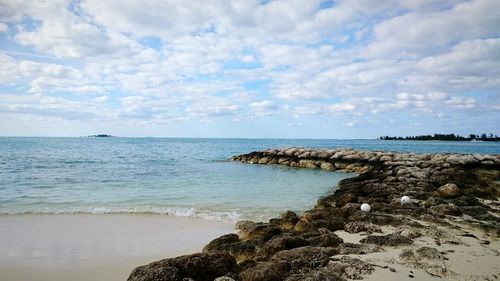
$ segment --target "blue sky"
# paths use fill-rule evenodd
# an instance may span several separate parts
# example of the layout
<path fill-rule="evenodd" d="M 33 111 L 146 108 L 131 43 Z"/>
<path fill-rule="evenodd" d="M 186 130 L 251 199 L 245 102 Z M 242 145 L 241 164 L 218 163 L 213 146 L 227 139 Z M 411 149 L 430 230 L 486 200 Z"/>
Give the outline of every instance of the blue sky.
<path fill-rule="evenodd" d="M 383 135 L 409 135 L 439 133 L 500 133 L 500 20 L 500 2 L 495 0 L 387 1 L 360 0 L 340 1 L 209 1 L 120 1 L 116 0 L 46 1 L 0 0 L 0 136 L 79 136 L 100 133 L 126 136 L 190 137 L 373 138 Z"/>

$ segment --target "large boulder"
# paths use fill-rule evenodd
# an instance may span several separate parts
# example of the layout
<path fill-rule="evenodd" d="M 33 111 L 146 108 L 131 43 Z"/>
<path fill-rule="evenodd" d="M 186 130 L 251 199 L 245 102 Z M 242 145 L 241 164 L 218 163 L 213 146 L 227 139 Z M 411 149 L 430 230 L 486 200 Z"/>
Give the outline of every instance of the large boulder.
<path fill-rule="evenodd" d="M 228 245 L 239 241 L 240 240 L 238 235 L 236 234 L 227 234 L 213 240 L 208 244 L 204 247 L 203 252 L 207 252 L 209 251 L 225 249 Z"/>
<path fill-rule="evenodd" d="M 283 250 L 287 250 L 304 246 L 306 246 L 309 244 L 303 237 L 291 234 L 292 233 L 286 233 L 281 235 L 274 237 L 265 243 L 265 244 L 257 253 L 258 258 L 261 259 L 266 260 L 276 253 Z"/>
<path fill-rule="evenodd" d="M 327 231 L 327 232 L 320 234 L 316 236 L 312 236 L 306 239 L 310 246 L 324 247 L 335 247 L 343 243 L 343 239 L 341 238 L 336 234 L 332 232 Z"/>
<path fill-rule="evenodd" d="M 288 274 L 290 267 L 287 262 L 264 262 L 266 263 L 261 263 L 253 267 L 247 269 L 240 273 L 239 276 L 240 281 L 279 281 L 283 280 Z"/>
<path fill-rule="evenodd" d="M 231 272 L 237 271 L 237 266 L 235 258 L 228 253 L 223 251 L 213 251 L 215 252 L 200 253 L 173 258 L 160 260 L 149 264 L 137 267 L 134 269 L 127 280 L 130 281 L 180 281 L 184 278 L 191 278 L 198 281 L 212 281 L 216 278 L 227 274 Z"/>
<path fill-rule="evenodd" d="M 290 267 L 290 274 L 299 273 L 304 273 L 316 268 L 323 267 L 327 265 L 331 257 L 339 252 L 335 248 L 315 247 L 307 246 L 288 250 L 281 251 L 272 256 L 271 261 L 279 263 L 282 262 L 286 262 Z"/>
<path fill-rule="evenodd" d="M 253 239 L 257 239 L 265 242 L 269 240 L 273 237 L 282 233 L 282 230 L 278 227 L 272 224 L 268 223 L 255 223 L 248 221 L 242 221 L 237 223 L 236 228 L 239 229 L 240 233 L 243 238 L 248 240 Z"/>
<path fill-rule="evenodd" d="M 226 251 L 230 253 L 238 262 L 241 261 L 251 259 L 255 257 L 257 247 L 261 245 L 260 241 L 252 240 L 244 241 L 240 241 L 238 235 L 234 234 L 227 234 L 213 240 L 209 244 L 204 247 L 203 252 L 216 251 Z"/>

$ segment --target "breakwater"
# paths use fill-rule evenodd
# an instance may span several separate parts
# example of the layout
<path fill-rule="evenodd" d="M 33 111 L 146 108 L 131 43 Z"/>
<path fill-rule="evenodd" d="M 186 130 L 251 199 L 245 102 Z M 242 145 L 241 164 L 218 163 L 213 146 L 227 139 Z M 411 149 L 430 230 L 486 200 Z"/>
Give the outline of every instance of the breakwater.
<path fill-rule="evenodd" d="M 416 238 L 428 238 L 439 246 L 443 244 L 460 245 L 460 236 L 472 235 L 460 230 L 465 226 L 474 228 L 488 234 L 491 240 L 480 241 L 484 247 L 498 240 L 500 233 L 500 210 L 498 200 L 500 193 L 500 155 L 462 154 L 421 154 L 361 151 L 346 149 L 328 150 L 318 149 L 284 148 L 258 151 L 232 157 L 229 160 L 255 164 L 270 165 L 274 164 L 293 167 L 356 172 L 358 176 L 340 181 L 335 192 L 319 199 L 315 207 L 299 215 L 290 211 L 268 222 L 256 222 L 244 221 L 237 224 L 239 234 L 228 234 L 213 240 L 203 249 L 203 253 L 158 261 L 135 269 L 129 277 L 129 281 L 170 280 L 239 280 L 243 281 L 260 280 L 335 280 L 356 279 L 375 270 L 373 264 L 351 256 L 381 252 L 386 247 L 401 247 L 401 254 L 396 259 L 399 264 L 422 269 L 432 276 L 442 278 L 455 278 L 458 274 L 447 267 L 444 256 L 434 247 L 404 248 L 414 244 Z M 357 243 L 348 243 L 339 235 L 339 231 L 350 233 L 361 233 L 366 236 Z M 369 204 L 372 210 L 366 213 L 360 210 L 361 204 Z M 433 256 L 427 263 L 415 262 L 422 256 Z M 401 202 L 402 196 L 408 196 L 412 199 L 408 202 Z"/>

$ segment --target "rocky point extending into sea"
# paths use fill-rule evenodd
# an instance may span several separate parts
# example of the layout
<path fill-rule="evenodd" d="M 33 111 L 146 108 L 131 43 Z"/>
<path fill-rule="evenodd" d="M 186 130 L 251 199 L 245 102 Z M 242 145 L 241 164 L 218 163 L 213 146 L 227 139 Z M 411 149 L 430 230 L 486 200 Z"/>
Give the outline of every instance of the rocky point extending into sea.
<path fill-rule="evenodd" d="M 375 280 L 399 280 L 403 278 L 431 279 L 492 280 L 500 277 L 499 239 L 500 233 L 500 155 L 460 154 L 423 154 L 365 151 L 346 149 L 327 150 L 323 149 L 284 148 L 258 151 L 229 158 L 245 163 L 355 172 L 358 176 L 340 181 L 335 191 L 319 199 L 315 207 L 299 215 L 290 211 L 267 222 L 242 221 L 237 224 L 238 234 L 228 234 L 211 241 L 201 253 L 157 261 L 134 269 L 127 280 L 134 281 L 172 280 L 219 281 L 239 280 L 244 281 L 294 281 L 298 280 L 321 281 L 371 278 Z M 365 203 L 371 206 L 369 213 L 361 211 L 360 206 Z M 408 196 L 412 199 L 407 204 L 401 201 L 402 196 Z"/>

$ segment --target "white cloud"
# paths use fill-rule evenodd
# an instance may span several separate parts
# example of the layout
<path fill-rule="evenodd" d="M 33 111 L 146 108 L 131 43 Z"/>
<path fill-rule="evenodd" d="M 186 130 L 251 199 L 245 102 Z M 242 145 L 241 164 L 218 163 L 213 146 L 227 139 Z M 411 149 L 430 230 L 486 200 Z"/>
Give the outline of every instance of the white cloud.
<path fill-rule="evenodd" d="M 456 97 L 451 97 L 451 98 L 445 101 L 445 103 L 455 108 L 466 109 L 474 108 L 476 103 L 476 102 L 474 98 Z"/>
<path fill-rule="evenodd" d="M 250 106 L 251 110 L 253 111 L 255 115 L 260 116 L 266 116 L 273 115 L 278 108 L 276 104 L 272 101 L 268 100 L 263 100 L 265 101 L 255 102 L 251 103 Z"/>
<path fill-rule="evenodd" d="M 352 128 L 356 126 L 356 123 L 352 122 L 348 122 L 343 125 L 347 126 L 345 127 Z"/>
<path fill-rule="evenodd" d="M 331 8 L 320 9 L 321 1 L 202 1 L 100 1 L 93 0 L 71 1 L 0 1 L 0 33 L 6 31 L 0 54 L 0 93 L 17 93 L 20 97 L 16 103 L 14 94 L 8 98 L 12 107 L 1 107 L 10 114 L 34 114 L 86 119 L 126 120 L 146 124 L 189 120 L 251 120 L 255 116 L 266 116 L 280 123 L 286 117 L 303 118 L 342 118 L 338 125 L 364 124 L 362 117 L 386 118 L 382 111 L 389 115 L 410 113 L 416 116 L 433 116 L 438 113 L 483 114 L 496 110 L 500 85 L 500 3 L 492 0 L 426 0 L 406 1 L 394 0 L 375 2 L 370 0 L 348 1 L 334 1 Z"/>
<path fill-rule="evenodd" d="M 378 57 L 397 56 L 406 57 L 419 56 L 423 53 L 432 53 L 455 42 L 463 40 L 480 39 L 486 37 L 495 37 L 500 36 L 500 31 L 498 28 L 500 21 L 500 5 L 498 1 L 494 0 L 475 0 L 459 4 L 447 10 L 427 13 L 421 12 L 408 13 L 383 21 L 373 27 L 375 39 L 373 43 L 369 44 L 364 52 L 365 55 L 371 57 Z"/>
<path fill-rule="evenodd" d="M 9 29 L 8 25 L 4 23 L 0 22 L 0 33 L 4 33 L 8 31 Z"/>
<path fill-rule="evenodd" d="M 0 52 L 0 83 L 5 84 L 10 84 L 15 82 L 20 76 L 18 68 L 18 65 L 14 58 L 4 54 L 5 53 Z"/>
<path fill-rule="evenodd" d="M 93 99 L 93 101 L 98 102 L 99 102 L 103 103 L 108 101 L 109 99 L 109 97 L 105 95 L 104 96 L 100 96 Z"/>
<path fill-rule="evenodd" d="M 30 46 L 34 46 L 36 50 L 42 53 L 49 54 L 59 57 L 80 58 L 86 56 L 105 55 L 109 55 L 125 46 L 118 40 L 121 38 L 113 38 L 105 33 L 97 27 L 71 18 L 66 19 L 56 19 L 43 21 L 40 27 L 32 31 L 23 30 L 17 33 L 15 37 L 17 42 L 23 45 Z"/>
<path fill-rule="evenodd" d="M 350 103 L 336 103 L 338 104 L 333 104 L 329 106 L 328 105 L 328 110 L 333 113 L 346 112 L 352 111 L 356 110 L 356 106 Z"/>
<path fill-rule="evenodd" d="M 217 98 L 211 98 L 198 101 L 193 104 L 186 109 L 186 111 L 190 116 L 199 117 L 206 121 L 211 119 L 215 117 L 234 116 L 238 114 L 240 110 L 240 106 L 237 105 L 223 99 Z"/>

